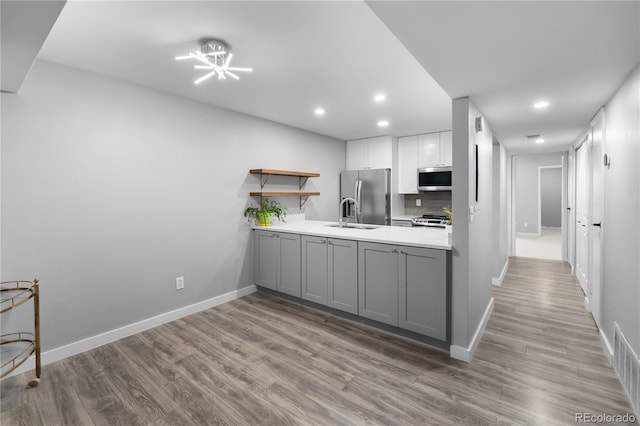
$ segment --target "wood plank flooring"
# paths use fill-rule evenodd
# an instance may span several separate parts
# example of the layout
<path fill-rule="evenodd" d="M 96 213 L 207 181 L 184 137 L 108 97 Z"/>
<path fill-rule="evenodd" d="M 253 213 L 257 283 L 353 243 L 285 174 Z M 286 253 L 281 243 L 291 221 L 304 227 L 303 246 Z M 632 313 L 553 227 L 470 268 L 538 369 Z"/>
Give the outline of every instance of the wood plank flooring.
<path fill-rule="evenodd" d="M 494 288 L 495 307 L 472 363 L 457 362 L 441 352 L 265 294 L 257 293 L 43 367 L 41 386 L 28 389 L 29 373 L 10 378 L 1 383 L 1 425 L 186 425 L 199 424 L 268 425 L 302 424 L 306 425 L 363 424 L 405 425 L 522 424 L 556 425 L 575 424 L 575 412 L 622 414 L 632 411 L 624 393 L 602 351 L 594 323 L 584 308 L 582 292 L 565 263 L 513 257 L 503 286 Z"/>

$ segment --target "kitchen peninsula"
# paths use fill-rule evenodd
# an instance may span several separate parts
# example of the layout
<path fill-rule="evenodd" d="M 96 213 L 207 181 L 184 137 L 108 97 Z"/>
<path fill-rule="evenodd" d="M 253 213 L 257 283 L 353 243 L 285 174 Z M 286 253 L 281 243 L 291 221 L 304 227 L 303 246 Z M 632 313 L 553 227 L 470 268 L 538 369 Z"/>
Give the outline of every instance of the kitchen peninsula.
<path fill-rule="evenodd" d="M 336 222 L 301 220 L 293 220 L 266 228 L 254 225 L 254 274 L 256 287 L 263 291 L 425 343 L 448 351 L 450 340 L 451 247 L 445 228 L 407 228 L 376 225 L 362 229 L 336 226 Z"/>

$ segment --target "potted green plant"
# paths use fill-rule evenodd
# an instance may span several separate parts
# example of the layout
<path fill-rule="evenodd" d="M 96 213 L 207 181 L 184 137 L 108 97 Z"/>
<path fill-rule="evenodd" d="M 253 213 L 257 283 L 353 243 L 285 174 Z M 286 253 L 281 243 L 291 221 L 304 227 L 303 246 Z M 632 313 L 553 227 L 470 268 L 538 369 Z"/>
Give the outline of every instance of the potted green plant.
<path fill-rule="evenodd" d="M 452 210 L 450 206 L 446 206 L 444 207 L 443 208 L 443 212 L 446 214 L 448 222 L 447 224 L 452 226 L 453 214 Z"/>
<path fill-rule="evenodd" d="M 259 207 L 249 207 L 244 210 L 244 217 L 250 219 L 255 218 L 257 222 L 260 226 L 271 226 L 272 217 L 274 216 L 279 220 L 284 222 L 287 212 L 287 207 L 274 200 L 261 199 Z"/>

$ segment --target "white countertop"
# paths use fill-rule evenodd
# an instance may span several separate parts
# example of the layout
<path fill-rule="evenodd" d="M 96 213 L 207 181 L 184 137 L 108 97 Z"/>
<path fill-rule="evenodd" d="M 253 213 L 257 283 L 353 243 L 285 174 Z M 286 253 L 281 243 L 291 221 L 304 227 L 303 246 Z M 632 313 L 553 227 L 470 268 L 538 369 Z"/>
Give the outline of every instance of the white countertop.
<path fill-rule="evenodd" d="M 379 228 L 366 230 L 360 229 L 331 227 L 327 226 L 338 222 L 306 220 L 295 220 L 285 223 L 277 223 L 269 227 L 253 226 L 253 229 L 260 230 L 283 232 L 345 239 L 390 244 L 447 250 L 451 250 L 451 246 L 448 242 L 447 230 L 442 228 L 420 227 L 398 227 L 375 225 Z"/>

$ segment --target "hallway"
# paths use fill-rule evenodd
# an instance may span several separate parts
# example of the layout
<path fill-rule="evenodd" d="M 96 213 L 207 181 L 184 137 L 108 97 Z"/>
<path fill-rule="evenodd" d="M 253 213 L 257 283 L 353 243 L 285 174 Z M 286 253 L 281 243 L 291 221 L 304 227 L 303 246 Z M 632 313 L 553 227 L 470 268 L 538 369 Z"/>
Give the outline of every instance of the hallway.
<path fill-rule="evenodd" d="M 498 377 L 501 382 L 500 401 L 516 410 L 524 410 L 539 424 L 575 424 L 575 413 L 618 414 L 633 413 L 627 398 L 604 353 L 594 321 L 584 306 L 584 296 L 567 263 L 556 261 L 511 257 L 508 272 L 501 287 L 494 287 L 495 307 L 473 361 L 474 366 Z"/>

